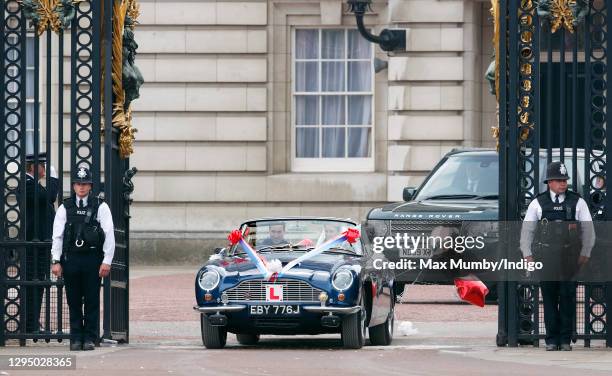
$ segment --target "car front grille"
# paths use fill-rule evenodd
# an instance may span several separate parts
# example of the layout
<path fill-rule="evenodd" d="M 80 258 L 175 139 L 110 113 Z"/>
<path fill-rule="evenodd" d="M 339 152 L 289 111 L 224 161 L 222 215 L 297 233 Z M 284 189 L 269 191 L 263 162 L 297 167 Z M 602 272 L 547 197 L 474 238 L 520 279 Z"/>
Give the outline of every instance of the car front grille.
<path fill-rule="evenodd" d="M 229 289 L 225 291 L 230 301 L 266 301 L 266 296 L 265 285 L 275 284 L 279 285 L 283 285 L 283 301 L 308 302 L 318 302 L 319 294 L 324 291 L 313 287 L 309 284 L 303 281 L 287 279 L 280 279 L 273 282 L 269 282 L 265 280 L 250 280 L 241 282 L 238 286 Z"/>
<path fill-rule="evenodd" d="M 402 234 L 405 233 L 414 236 L 423 234 L 427 236 L 431 234 L 432 230 L 436 227 L 442 226 L 443 227 L 453 227 L 460 231 L 461 227 L 461 221 L 427 221 L 416 220 L 412 221 L 402 220 L 391 220 L 391 234 L 394 235 L 398 233 Z"/>

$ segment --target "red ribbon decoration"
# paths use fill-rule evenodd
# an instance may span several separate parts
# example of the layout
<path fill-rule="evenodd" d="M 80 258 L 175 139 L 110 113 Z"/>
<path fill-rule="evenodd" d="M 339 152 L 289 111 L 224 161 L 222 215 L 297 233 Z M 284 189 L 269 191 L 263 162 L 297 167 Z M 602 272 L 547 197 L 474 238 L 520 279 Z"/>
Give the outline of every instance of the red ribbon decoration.
<path fill-rule="evenodd" d="M 358 238 L 360 237 L 360 231 L 354 228 L 348 228 L 343 234 L 346 238 L 347 242 L 351 243 L 349 244 L 355 243 Z"/>
<path fill-rule="evenodd" d="M 484 307 L 485 303 L 485 298 L 489 291 L 485 284 L 479 280 L 470 280 L 455 278 L 454 281 L 459 297 L 463 300 L 480 307 Z"/>
<path fill-rule="evenodd" d="M 242 239 L 242 234 L 240 230 L 239 229 L 235 229 L 237 230 L 234 230 L 229 234 L 227 238 L 232 246 L 236 244 Z"/>

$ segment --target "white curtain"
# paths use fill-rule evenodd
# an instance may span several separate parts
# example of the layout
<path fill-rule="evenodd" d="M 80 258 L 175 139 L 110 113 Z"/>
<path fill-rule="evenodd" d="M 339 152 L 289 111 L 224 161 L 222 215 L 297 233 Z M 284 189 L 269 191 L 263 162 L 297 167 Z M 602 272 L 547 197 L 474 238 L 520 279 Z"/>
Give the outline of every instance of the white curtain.
<path fill-rule="evenodd" d="M 357 32 L 333 29 L 323 30 L 296 30 L 295 92 L 296 154 L 297 158 L 363 158 L 371 156 L 372 118 L 372 94 L 356 95 L 347 93 L 368 93 L 372 92 L 371 46 Z M 363 61 L 347 61 L 346 59 L 360 59 Z"/>

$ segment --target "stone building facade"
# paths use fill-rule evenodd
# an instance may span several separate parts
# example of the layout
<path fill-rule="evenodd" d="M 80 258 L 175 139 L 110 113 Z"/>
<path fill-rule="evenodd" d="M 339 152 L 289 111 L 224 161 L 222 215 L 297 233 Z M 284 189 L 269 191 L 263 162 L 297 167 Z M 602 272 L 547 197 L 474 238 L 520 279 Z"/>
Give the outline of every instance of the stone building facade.
<path fill-rule="evenodd" d="M 180 258 L 185 253 L 220 242 L 225 233 L 246 218 L 266 216 L 320 215 L 363 219 L 371 207 L 400 199 L 403 187 L 418 185 L 439 159 L 451 149 L 460 146 L 494 146 L 489 128 L 495 124 L 495 100 L 482 78 L 491 58 L 492 24 L 488 1 L 462 0 L 374 0 L 373 11 L 366 16 L 366 25 L 377 33 L 383 28 L 407 28 L 407 50 L 390 55 L 356 38 L 355 19 L 342 0 L 240 0 L 213 1 L 191 0 L 141 0 L 141 15 L 135 36 L 140 46 L 137 62 L 147 80 L 135 105 L 134 124 L 139 129 L 131 164 L 139 168 L 132 210 L 132 248 L 135 255 L 156 255 L 158 260 Z"/>

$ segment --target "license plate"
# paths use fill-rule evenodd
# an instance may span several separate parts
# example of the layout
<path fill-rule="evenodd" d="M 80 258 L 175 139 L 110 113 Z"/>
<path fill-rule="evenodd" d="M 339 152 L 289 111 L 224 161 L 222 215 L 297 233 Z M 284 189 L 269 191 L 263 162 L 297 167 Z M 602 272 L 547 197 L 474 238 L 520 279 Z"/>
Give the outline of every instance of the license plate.
<path fill-rule="evenodd" d="M 433 256 L 433 250 L 431 249 L 418 249 L 414 250 L 410 249 L 406 249 L 402 248 L 401 250 L 400 248 L 400 257 L 405 258 L 420 258 L 425 257 L 429 258 Z"/>
<path fill-rule="evenodd" d="M 300 305 L 251 305 L 249 311 L 251 315 L 271 316 L 278 315 L 296 315 L 300 313 Z"/>

